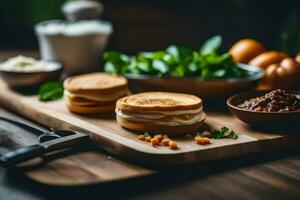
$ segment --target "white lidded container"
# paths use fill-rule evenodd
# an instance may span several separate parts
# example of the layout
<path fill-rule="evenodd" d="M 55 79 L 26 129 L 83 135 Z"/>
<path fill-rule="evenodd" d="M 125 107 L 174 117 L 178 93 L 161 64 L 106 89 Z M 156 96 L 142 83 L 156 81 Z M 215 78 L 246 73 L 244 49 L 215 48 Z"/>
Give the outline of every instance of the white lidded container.
<path fill-rule="evenodd" d="M 51 20 L 38 23 L 35 27 L 35 31 L 38 39 L 41 57 L 44 60 L 57 61 L 63 63 L 64 67 L 64 72 L 69 75 L 92 71 L 100 69 L 101 54 L 106 46 L 109 38 L 113 31 L 112 24 L 106 21 L 95 20 L 66 21 L 64 20 Z"/>
<path fill-rule="evenodd" d="M 97 16 L 100 16 L 104 8 L 101 2 L 90 0 L 70 0 L 66 2 L 65 2 L 61 8 L 62 11 L 67 19 L 71 21 L 77 21 L 83 19 L 94 19 L 99 17 Z"/>

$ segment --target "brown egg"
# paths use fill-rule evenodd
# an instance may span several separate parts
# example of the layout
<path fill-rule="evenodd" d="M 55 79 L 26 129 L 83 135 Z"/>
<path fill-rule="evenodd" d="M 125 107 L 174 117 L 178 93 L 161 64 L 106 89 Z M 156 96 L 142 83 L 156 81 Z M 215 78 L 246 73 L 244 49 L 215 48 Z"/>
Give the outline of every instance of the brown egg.
<path fill-rule="evenodd" d="M 280 77 L 285 77 L 297 75 L 300 71 L 300 64 L 296 62 L 293 58 L 285 58 L 280 64 L 280 68 L 277 69 L 277 72 Z"/>
<path fill-rule="evenodd" d="M 298 54 L 295 58 L 296 62 L 300 63 L 300 53 L 298 53 Z"/>
<path fill-rule="evenodd" d="M 278 63 L 282 61 L 283 59 L 287 57 L 288 56 L 284 53 L 276 51 L 269 51 L 264 53 L 263 53 L 252 59 L 249 63 L 251 65 L 258 66 L 265 69 L 265 67 L 266 69 L 269 65 Z"/>
<path fill-rule="evenodd" d="M 266 70 L 266 80 L 268 85 L 272 88 L 277 88 L 294 89 L 298 89 L 300 86 L 300 82 L 299 84 L 300 78 L 300 64 L 295 61 L 294 59 L 290 58 L 285 58 L 283 61 L 278 64 L 273 64 L 269 66 Z"/>
<path fill-rule="evenodd" d="M 276 82 L 276 81 L 278 78 L 277 71 L 276 73 L 278 66 L 279 68 L 279 64 L 273 64 L 268 67 L 267 68 L 265 72 L 265 76 L 267 83 L 268 84 L 270 85 L 272 83 Z"/>
<path fill-rule="evenodd" d="M 248 63 L 251 59 L 262 53 L 266 51 L 265 47 L 262 44 L 255 40 L 251 39 L 244 39 L 239 41 L 232 46 L 229 51 L 229 54 L 231 54 L 233 58 L 236 62 L 244 63 Z"/>

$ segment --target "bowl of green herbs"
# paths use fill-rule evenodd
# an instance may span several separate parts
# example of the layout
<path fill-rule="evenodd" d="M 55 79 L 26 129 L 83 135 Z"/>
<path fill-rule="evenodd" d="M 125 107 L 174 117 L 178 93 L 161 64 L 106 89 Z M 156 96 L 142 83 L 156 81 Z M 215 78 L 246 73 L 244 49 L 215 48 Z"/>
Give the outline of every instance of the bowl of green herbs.
<path fill-rule="evenodd" d="M 190 48 L 182 46 L 172 45 L 164 50 L 149 52 L 141 52 L 134 56 L 130 56 L 114 51 L 105 52 L 103 56 L 104 60 L 104 71 L 110 73 L 123 75 L 129 80 L 130 88 L 133 92 L 148 91 L 154 90 L 176 92 L 188 93 L 196 95 L 206 99 L 211 99 L 215 98 L 226 97 L 237 92 L 252 89 L 257 85 L 264 75 L 263 70 L 258 67 L 238 63 L 234 62 L 231 56 L 227 53 L 219 53 L 222 42 L 221 36 L 214 36 L 206 41 L 199 50 L 194 50 Z"/>

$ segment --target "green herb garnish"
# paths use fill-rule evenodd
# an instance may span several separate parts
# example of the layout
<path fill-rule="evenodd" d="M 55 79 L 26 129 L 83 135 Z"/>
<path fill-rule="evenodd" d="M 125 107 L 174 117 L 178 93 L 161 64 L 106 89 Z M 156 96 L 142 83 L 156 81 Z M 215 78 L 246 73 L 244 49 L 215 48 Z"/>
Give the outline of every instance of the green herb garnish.
<path fill-rule="evenodd" d="M 238 136 L 234 131 L 229 129 L 230 128 L 224 127 L 223 126 L 220 130 L 216 130 L 211 132 L 211 134 L 212 138 L 217 139 L 228 137 L 228 138 L 237 139 L 238 137 Z"/>
<path fill-rule="evenodd" d="M 147 132 L 145 132 L 144 135 L 146 137 L 151 137 L 151 135 Z"/>
<path fill-rule="evenodd" d="M 38 93 L 38 97 L 40 101 L 50 101 L 59 99 L 63 97 L 64 87 L 63 89 L 63 84 L 59 81 L 49 81 L 51 82 L 44 83 L 39 89 Z"/>
<path fill-rule="evenodd" d="M 234 131 L 230 131 L 229 135 L 228 136 L 229 138 L 236 139 L 238 138 L 238 136 Z"/>
<path fill-rule="evenodd" d="M 125 55 L 115 51 L 111 51 L 105 52 L 103 58 L 105 62 L 104 67 L 104 71 L 114 74 L 138 74 L 149 75 L 166 76 L 189 77 L 189 76 L 200 77 L 204 79 L 237 78 L 241 78 L 249 76 L 249 72 L 239 67 L 228 53 L 220 54 L 219 51 L 222 44 L 222 37 L 218 35 L 207 40 L 198 51 L 192 49 L 184 46 L 176 45 L 172 45 L 164 50 L 151 52 L 141 52 L 134 56 Z"/>

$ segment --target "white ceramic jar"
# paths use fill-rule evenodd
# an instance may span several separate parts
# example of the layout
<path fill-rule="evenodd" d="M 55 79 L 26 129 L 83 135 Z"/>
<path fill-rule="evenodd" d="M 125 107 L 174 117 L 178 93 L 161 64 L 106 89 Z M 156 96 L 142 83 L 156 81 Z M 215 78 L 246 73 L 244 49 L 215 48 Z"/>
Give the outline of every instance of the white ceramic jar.
<path fill-rule="evenodd" d="M 57 61 L 63 63 L 64 67 L 64 71 L 67 75 L 71 75 L 91 71 L 100 70 L 101 54 L 106 46 L 110 35 L 112 34 L 113 30 L 111 23 L 99 20 L 84 20 L 72 22 L 61 20 L 51 20 L 38 23 L 35 27 L 35 31 L 38 39 L 41 57 L 44 60 Z"/>

